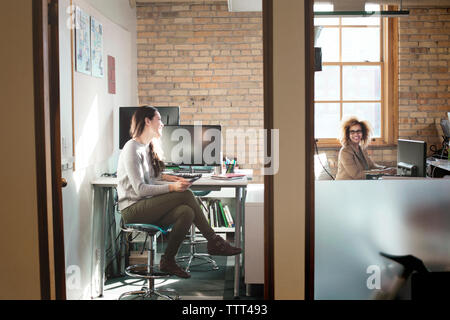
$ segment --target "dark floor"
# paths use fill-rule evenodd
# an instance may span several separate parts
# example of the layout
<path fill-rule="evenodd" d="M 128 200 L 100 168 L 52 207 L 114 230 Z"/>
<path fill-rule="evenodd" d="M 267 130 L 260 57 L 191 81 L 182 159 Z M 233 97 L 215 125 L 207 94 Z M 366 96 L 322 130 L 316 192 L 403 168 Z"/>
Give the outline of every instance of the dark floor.
<path fill-rule="evenodd" d="M 191 267 L 191 278 L 185 279 L 174 277 L 162 280 L 156 280 L 155 285 L 157 289 L 163 290 L 169 288 L 175 290 L 182 300 L 230 300 L 235 299 L 234 294 L 234 267 L 235 257 L 214 257 L 219 269 L 213 270 L 212 265 L 201 260 L 195 260 Z M 107 279 L 104 289 L 104 296 L 99 299 L 111 300 L 115 300 L 124 292 L 139 290 L 145 285 L 144 280 L 132 278 L 127 276 L 121 276 Z M 263 285 L 251 286 L 248 291 L 253 296 L 246 296 L 247 291 L 245 284 L 241 281 L 239 300 L 246 300 L 263 299 Z M 156 262 L 158 264 L 164 244 L 158 244 L 158 251 L 156 255 Z M 184 255 L 189 251 L 189 247 L 184 245 L 180 249 L 179 256 Z M 197 245 L 197 252 L 206 252 L 206 244 Z M 179 262 L 180 266 L 185 267 L 187 262 Z"/>

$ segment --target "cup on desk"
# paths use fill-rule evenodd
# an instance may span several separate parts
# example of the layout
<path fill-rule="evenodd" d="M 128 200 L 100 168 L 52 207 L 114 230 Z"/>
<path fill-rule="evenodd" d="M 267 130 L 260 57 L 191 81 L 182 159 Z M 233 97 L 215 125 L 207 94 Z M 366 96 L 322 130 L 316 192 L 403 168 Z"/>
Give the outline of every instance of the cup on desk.
<path fill-rule="evenodd" d="M 226 173 L 234 173 L 235 165 L 234 163 L 228 163 L 230 164 L 226 164 Z"/>
<path fill-rule="evenodd" d="M 215 175 L 219 175 L 222 174 L 223 170 L 223 166 L 222 165 L 220 166 L 216 166 L 214 169 L 214 173 Z"/>

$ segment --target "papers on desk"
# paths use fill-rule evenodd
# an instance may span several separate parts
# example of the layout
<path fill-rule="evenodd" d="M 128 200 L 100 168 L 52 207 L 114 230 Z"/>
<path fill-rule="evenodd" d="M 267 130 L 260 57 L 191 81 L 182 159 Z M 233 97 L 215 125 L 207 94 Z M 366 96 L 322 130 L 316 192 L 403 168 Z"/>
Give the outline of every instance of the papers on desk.
<path fill-rule="evenodd" d="M 212 175 L 211 177 L 212 179 L 219 180 L 232 180 L 241 179 L 246 176 L 245 174 L 237 173 L 224 173 L 226 174 Z"/>

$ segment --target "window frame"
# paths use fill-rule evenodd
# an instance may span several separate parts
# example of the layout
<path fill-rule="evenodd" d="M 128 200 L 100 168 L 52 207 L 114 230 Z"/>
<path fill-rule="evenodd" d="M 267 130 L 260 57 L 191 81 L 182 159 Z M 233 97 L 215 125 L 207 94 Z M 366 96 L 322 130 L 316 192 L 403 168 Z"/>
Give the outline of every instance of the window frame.
<path fill-rule="evenodd" d="M 339 17 L 339 25 L 322 25 L 328 28 L 339 28 L 339 58 L 340 62 L 323 62 L 324 66 L 331 65 L 340 67 L 340 96 L 341 100 L 327 101 L 328 100 L 317 101 L 317 103 L 340 103 L 340 115 L 343 113 L 343 103 L 348 101 L 343 99 L 343 66 L 348 65 L 380 65 L 381 71 L 381 137 L 372 138 L 371 146 L 390 146 L 395 145 L 398 137 L 398 18 L 384 18 L 380 17 L 380 62 L 342 62 L 342 28 L 366 28 L 369 26 L 363 25 L 342 25 L 342 17 Z M 315 138 L 319 147 L 340 147 L 341 145 L 338 138 Z M 352 103 L 365 102 L 376 103 L 380 100 L 367 101 L 361 100 L 356 101 L 351 100 Z M 394 6 L 385 6 L 384 10 L 395 10 Z M 316 104 L 316 99 L 313 103 Z"/>

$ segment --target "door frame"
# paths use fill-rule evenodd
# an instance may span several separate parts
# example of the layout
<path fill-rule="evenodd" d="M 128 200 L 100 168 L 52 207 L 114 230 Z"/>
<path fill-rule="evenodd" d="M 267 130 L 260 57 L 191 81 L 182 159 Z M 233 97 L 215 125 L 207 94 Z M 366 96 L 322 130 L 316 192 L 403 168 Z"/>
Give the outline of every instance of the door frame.
<path fill-rule="evenodd" d="M 271 129 L 273 129 L 273 0 L 263 0 L 263 43 L 264 101 L 264 129 L 266 129 L 267 135 L 265 147 L 267 150 L 271 150 Z M 264 283 L 264 299 L 269 300 L 274 300 L 274 218 L 273 214 L 274 208 L 273 188 L 274 184 L 273 175 L 265 175 L 264 178 L 264 261 L 265 268 L 264 269 L 265 274 Z"/>
<path fill-rule="evenodd" d="M 315 68 L 314 27 L 313 0 L 305 0 L 305 99 L 305 147 L 306 151 L 305 168 L 305 181 L 306 185 L 305 204 L 305 300 L 314 300 L 314 294 L 315 242 L 315 185 L 314 162 L 315 145 L 314 128 L 315 119 L 314 98 Z"/>
<path fill-rule="evenodd" d="M 304 0 L 305 28 L 305 117 L 306 121 L 305 128 L 305 182 L 306 186 L 305 203 L 305 300 L 314 300 L 314 229 L 314 131 L 314 105 L 313 101 L 314 93 L 314 35 L 313 12 L 313 0 Z M 271 138 L 270 133 L 273 128 L 274 101 L 273 96 L 273 0 L 263 0 L 263 35 L 264 91 L 264 129 L 267 129 L 268 136 L 266 140 L 266 149 L 271 151 Z M 265 175 L 264 180 L 264 251 L 265 276 L 264 287 L 264 300 L 274 300 L 274 215 L 274 180 L 272 175 Z"/>
<path fill-rule="evenodd" d="M 32 7 L 33 29 L 34 89 L 35 134 L 37 183 L 38 227 L 40 271 L 41 299 L 47 300 L 52 299 L 66 299 L 65 266 L 62 197 L 60 129 L 59 53 L 58 0 L 33 0 Z"/>

